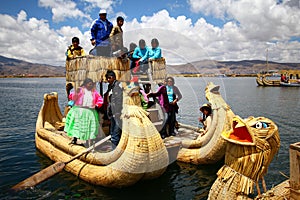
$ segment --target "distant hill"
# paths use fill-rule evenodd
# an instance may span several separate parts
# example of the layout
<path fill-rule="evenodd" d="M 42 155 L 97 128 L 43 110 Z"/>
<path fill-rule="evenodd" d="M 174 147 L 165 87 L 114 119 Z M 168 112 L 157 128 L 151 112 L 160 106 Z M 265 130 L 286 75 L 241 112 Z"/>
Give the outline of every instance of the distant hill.
<path fill-rule="evenodd" d="M 180 65 L 168 65 L 168 73 L 175 74 L 195 73 L 202 74 L 246 74 L 250 75 L 252 74 L 256 74 L 262 71 L 272 70 L 289 69 L 296 69 L 300 70 L 300 63 L 286 63 L 268 62 L 268 68 L 265 61 L 259 60 L 253 60 L 231 61 L 222 61 L 208 60 L 199 61 Z"/>
<path fill-rule="evenodd" d="M 40 76 L 44 77 L 61 76 L 65 76 L 65 67 L 58 66 L 54 66 L 43 64 L 32 63 L 16 59 L 9 58 L 2 56 L 0 56 L 0 77 L 9 77 L 13 76 L 30 77 L 40 77 Z"/>
<path fill-rule="evenodd" d="M 270 70 L 291 69 L 296 69 L 300 70 L 300 63 L 286 63 L 268 62 L 268 68 L 266 65 L 266 61 L 258 60 L 227 61 L 204 60 L 180 65 L 167 65 L 167 72 L 170 74 L 201 74 L 208 75 L 212 74 L 216 75 L 220 74 L 224 74 L 228 75 L 235 74 L 251 75 L 256 74 L 262 71 Z M 58 66 L 54 66 L 43 64 L 32 63 L 16 59 L 8 58 L 0 55 L 0 77 L 23 76 L 32 77 L 41 76 L 65 76 L 65 67 Z"/>

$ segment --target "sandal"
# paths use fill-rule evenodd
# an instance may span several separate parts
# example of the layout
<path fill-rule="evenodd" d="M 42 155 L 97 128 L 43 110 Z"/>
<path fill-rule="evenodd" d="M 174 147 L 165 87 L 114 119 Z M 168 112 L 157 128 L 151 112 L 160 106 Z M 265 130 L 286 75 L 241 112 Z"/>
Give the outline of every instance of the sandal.
<path fill-rule="evenodd" d="M 77 138 L 75 136 L 69 144 L 75 144 L 76 146 L 77 142 Z"/>

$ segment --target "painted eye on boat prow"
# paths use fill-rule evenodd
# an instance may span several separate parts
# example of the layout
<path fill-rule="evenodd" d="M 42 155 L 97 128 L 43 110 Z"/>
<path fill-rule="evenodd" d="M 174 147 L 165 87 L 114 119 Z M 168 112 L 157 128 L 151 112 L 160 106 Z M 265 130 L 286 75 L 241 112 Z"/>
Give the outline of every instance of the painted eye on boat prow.
<path fill-rule="evenodd" d="M 255 125 L 251 126 L 257 129 L 262 129 L 270 127 L 269 126 L 269 124 L 265 122 L 258 121 Z"/>

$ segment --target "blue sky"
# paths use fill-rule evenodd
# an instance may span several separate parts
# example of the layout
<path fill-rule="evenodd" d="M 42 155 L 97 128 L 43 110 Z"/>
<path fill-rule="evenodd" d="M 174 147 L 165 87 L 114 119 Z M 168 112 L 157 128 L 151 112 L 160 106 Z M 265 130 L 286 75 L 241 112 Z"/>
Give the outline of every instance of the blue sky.
<path fill-rule="evenodd" d="M 300 0 L 283 0 L 279 1 L 273 0 L 236 0 L 232 1 L 224 0 L 155 0 L 151 1 L 143 0 L 54 0 L 1 0 L 0 15 L 0 55 L 33 62 L 50 64 L 63 66 L 65 61 L 64 52 L 73 36 L 78 36 L 84 49 L 88 52 L 92 47 L 89 41 L 89 27 L 93 20 L 98 18 L 99 9 L 106 9 L 108 13 L 108 19 L 115 24 L 116 17 L 120 15 L 126 19 L 123 28 L 126 47 L 131 42 L 137 43 L 139 39 L 144 38 L 148 44 L 153 37 L 158 38 L 168 63 L 173 64 L 207 59 L 222 60 L 235 60 L 266 59 L 266 48 L 269 53 L 269 60 L 280 62 L 299 62 L 300 54 Z"/>

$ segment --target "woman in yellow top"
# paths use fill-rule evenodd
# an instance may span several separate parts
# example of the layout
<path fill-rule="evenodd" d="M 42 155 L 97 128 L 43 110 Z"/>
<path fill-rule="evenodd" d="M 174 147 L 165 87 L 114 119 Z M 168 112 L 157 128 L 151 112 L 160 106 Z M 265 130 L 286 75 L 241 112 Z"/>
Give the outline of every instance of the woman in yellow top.
<path fill-rule="evenodd" d="M 67 55 L 67 60 L 75 58 L 79 56 L 85 56 L 85 52 L 83 48 L 80 46 L 79 45 L 80 41 L 79 43 L 79 38 L 77 37 L 73 37 L 72 40 L 72 45 L 69 46 L 66 53 L 67 54 L 66 57 Z"/>

